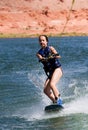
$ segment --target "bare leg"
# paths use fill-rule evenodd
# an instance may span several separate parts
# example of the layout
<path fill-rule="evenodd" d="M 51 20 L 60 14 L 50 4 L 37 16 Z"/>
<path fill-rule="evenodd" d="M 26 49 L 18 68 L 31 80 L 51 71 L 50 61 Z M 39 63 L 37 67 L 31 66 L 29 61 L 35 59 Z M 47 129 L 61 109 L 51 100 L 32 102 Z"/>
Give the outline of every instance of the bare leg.
<path fill-rule="evenodd" d="M 45 83 L 44 90 L 44 92 L 54 103 L 56 99 L 54 98 L 58 98 L 59 94 L 60 94 L 56 86 L 57 83 L 60 79 L 62 75 L 62 71 L 61 68 L 57 68 L 57 70 L 56 68 L 53 74 L 51 79 L 47 79 Z"/>
<path fill-rule="evenodd" d="M 54 102 L 55 101 L 55 97 L 50 86 L 50 79 L 47 79 L 44 86 L 44 93 Z"/>
<path fill-rule="evenodd" d="M 50 86 L 52 90 L 55 97 L 56 98 L 58 98 L 59 94 L 60 94 L 56 86 L 56 85 L 59 81 L 62 76 L 62 69 L 60 68 L 59 68 L 55 69 L 55 70 L 50 81 Z"/>

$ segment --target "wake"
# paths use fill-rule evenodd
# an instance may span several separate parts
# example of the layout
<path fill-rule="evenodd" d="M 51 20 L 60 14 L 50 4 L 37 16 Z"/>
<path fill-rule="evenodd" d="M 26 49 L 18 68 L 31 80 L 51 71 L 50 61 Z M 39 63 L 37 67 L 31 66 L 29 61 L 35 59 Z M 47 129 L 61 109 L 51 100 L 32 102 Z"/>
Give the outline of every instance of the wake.
<path fill-rule="evenodd" d="M 73 93 L 74 98 L 69 101 L 70 102 L 65 101 L 65 103 L 63 103 L 64 109 L 58 112 L 59 111 L 55 112 L 47 113 L 44 111 L 44 109 L 46 105 L 51 103 L 47 96 L 44 95 L 42 89 L 43 89 L 43 85 L 46 78 L 43 74 L 40 74 L 40 76 L 39 76 L 39 72 L 36 72 L 34 76 L 34 72 L 31 73 L 29 73 L 28 76 L 29 81 L 32 82 L 37 89 L 39 89 L 39 93 L 41 94 L 41 100 L 35 104 L 33 104 L 27 108 L 24 107 L 19 109 L 16 113 L 13 114 L 13 116 L 16 116 L 20 118 L 23 118 L 29 121 L 42 120 L 44 119 L 57 118 L 69 116 L 72 116 L 74 114 L 88 114 L 88 93 L 87 95 L 88 91 L 88 82 L 83 82 L 83 86 L 85 87 L 81 88 L 78 88 L 77 85 L 79 81 L 78 80 L 74 81 L 70 84 L 69 83 L 68 89 L 74 88 L 73 91 L 74 95 Z M 68 98 L 68 99 L 72 98 L 72 95 L 69 96 L 65 96 L 63 100 L 67 100 L 66 98 Z M 83 95 L 80 95 L 81 94 Z"/>
<path fill-rule="evenodd" d="M 44 108 L 46 104 L 44 102 L 41 106 L 41 103 L 40 103 L 35 106 L 35 105 L 31 107 L 30 111 L 29 108 L 23 108 L 23 110 L 20 109 L 20 111 L 19 109 L 20 113 L 18 112 L 17 114 L 16 112 L 14 116 L 21 118 L 23 118 L 29 121 L 44 120 L 46 119 L 57 118 L 69 116 L 72 116 L 74 114 L 88 114 L 88 95 L 84 96 L 86 97 L 81 97 L 72 101 L 68 103 L 63 104 L 64 107 L 65 108 L 60 111 L 54 112 L 46 112 L 45 113 Z"/>
<path fill-rule="evenodd" d="M 65 104 L 64 108 L 65 106 L 65 108 L 63 112 L 65 115 L 76 114 L 77 113 L 81 113 L 88 114 L 88 95 L 84 96 L 86 97 L 81 97 L 72 101 L 67 104 Z"/>
<path fill-rule="evenodd" d="M 68 89 L 74 86 L 75 86 L 74 88 L 74 97 L 77 97 L 73 99 L 67 103 L 66 101 L 63 105 L 64 107 L 64 109 L 58 112 L 47 113 L 44 111 L 44 107 L 48 104 L 50 104 L 50 103 L 47 97 L 43 94 L 42 90 L 43 88 L 43 86 L 45 79 L 44 75 L 40 75 L 42 76 L 39 78 L 37 77 L 40 77 L 36 75 L 34 76 L 31 74 L 33 73 L 29 74 L 28 75 L 29 79 L 31 79 L 31 81 L 35 86 L 36 87 L 41 90 L 42 102 L 42 106 L 41 104 L 41 100 L 39 105 L 38 103 L 37 107 L 36 105 L 37 108 L 35 112 L 32 112 L 31 116 L 31 120 L 35 119 L 42 120 L 40 119 L 54 118 L 58 117 L 71 116 L 73 114 L 77 114 L 81 113 L 88 114 L 88 101 L 87 86 L 88 84 L 84 82 L 84 91 L 85 92 L 81 91 L 81 88 L 78 89 L 76 86 L 77 86 L 78 81 L 74 81 L 73 83 L 75 84 L 70 84 L 70 87 L 69 85 Z M 80 96 L 79 91 L 80 90 L 81 92 L 80 93 L 84 93 L 86 94 L 84 94 L 81 96 Z M 64 100 L 66 98 L 65 96 Z M 28 120 L 30 120 L 29 117 Z M 38 87 L 41 86 L 42 86 L 42 87 Z M 69 96 L 68 97 L 69 99 Z"/>
<path fill-rule="evenodd" d="M 54 118 L 58 118 L 62 117 L 71 116 L 74 114 L 88 114 L 88 94 L 87 96 L 83 97 L 85 98 L 81 97 L 75 100 L 68 103 L 65 103 L 64 105 L 64 109 L 60 111 L 54 112 L 46 113 L 43 108 L 45 106 L 41 107 L 40 108 L 40 109 L 34 113 L 33 112 L 31 120 L 36 120 L 34 119 L 39 120 Z M 29 117 L 28 120 L 30 120 Z"/>

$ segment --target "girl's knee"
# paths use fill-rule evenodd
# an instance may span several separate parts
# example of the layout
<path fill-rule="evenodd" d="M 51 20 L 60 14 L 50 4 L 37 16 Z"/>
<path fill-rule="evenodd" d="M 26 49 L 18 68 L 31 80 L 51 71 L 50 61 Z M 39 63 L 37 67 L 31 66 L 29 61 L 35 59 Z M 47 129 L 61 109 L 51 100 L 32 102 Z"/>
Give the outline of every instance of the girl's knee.
<path fill-rule="evenodd" d="M 55 87 L 55 83 L 54 82 L 50 82 L 50 86 L 52 89 L 54 85 Z"/>

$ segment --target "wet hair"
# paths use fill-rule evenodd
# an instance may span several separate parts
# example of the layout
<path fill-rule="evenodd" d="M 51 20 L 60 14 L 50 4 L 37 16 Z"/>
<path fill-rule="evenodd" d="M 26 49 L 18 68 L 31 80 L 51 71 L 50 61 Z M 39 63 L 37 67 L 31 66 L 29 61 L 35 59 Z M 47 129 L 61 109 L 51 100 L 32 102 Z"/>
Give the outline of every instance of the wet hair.
<path fill-rule="evenodd" d="M 45 37 L 47 42 L 49 41 L 47 36 L 45 35 L 41 35 L 39 36 L 39 40 L 40 42 L 40 37 L 43 36 Z"/>

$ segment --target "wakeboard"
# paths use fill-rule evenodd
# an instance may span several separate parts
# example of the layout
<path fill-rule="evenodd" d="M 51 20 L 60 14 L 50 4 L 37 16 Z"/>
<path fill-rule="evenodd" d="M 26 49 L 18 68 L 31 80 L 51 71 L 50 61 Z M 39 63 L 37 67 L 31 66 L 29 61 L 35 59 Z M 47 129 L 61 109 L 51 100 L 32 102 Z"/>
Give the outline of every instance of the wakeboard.
<path fill-rule="evenodd" d="M 63 109 L 64 107 L 61 105 L 55 104 L 51 104 L 53 105 L 49 105 L 45 107 L 45 111 L 48 111 L 46 112 L 51 111 L 59 111 Z"/>

